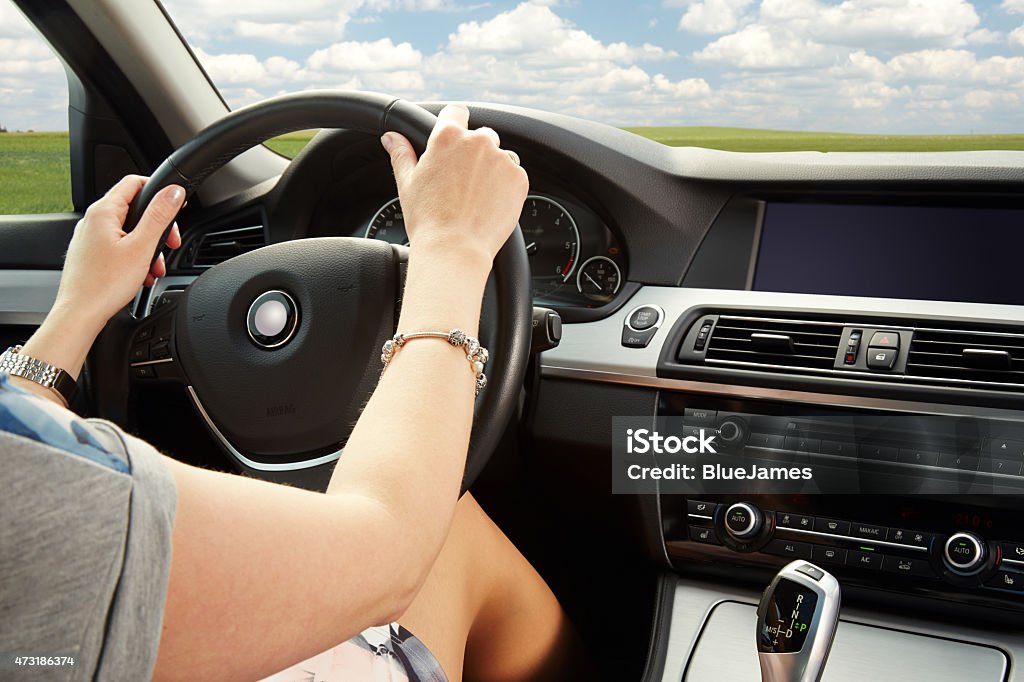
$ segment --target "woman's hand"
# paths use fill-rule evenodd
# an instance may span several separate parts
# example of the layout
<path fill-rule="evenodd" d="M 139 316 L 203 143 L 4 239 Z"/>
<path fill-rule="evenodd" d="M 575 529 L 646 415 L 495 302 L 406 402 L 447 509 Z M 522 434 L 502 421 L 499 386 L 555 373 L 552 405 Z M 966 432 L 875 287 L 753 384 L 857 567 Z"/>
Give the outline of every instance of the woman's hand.
<path fill-rule="evenodd" d="M 154 279 L 166 275 L 166 268 L 162 254 L 156 262 L 151 264 L 151 260 L 163 231 L 174 219 L 183 204 L 185 193 L 183 188 L 173 185 L 162 190 L 154 197 L 136 228 L 129 234 L 122 229 L 131 202 L 144 185 L 146 178 L 133 175 L 125 177 L 89 208 L 75 229 L 67 254 L 61 282 L 52 314 L 73 315 L 93 324 L 97 331 L 135 296 L 140 286 L 153 284 Z M 167 239 L 167 245 L 175 250 L 182 242 L 176 225 Z"/>
<path fill-rule="evenodd" d="M 76 227 L 68 250 L 56 300 L 42 325 L 24 345 L 22 353 L 63 369 L 76 379 L 96 337 L 108 321 L 134 297 L 140 286 L 166 274 L 166 267 L 162 257 L 151 263 L 158 241 L 183 204 L 185 193 L 182 187 L 170 186 L 158 193 L 146 210 L 137 227 L 129 234 L 122 229 L 129 205 L 144 185 L 146 177 L 128 176 L 115 185 L 105 196 L 90 206 Z M 15 377 L 13 381 L 24 388 L 59 403 L 55 393 L 32 382 Z M 175 225 L 166 242 L 171 249 L 180 247 L 181 237 Z"/>
<path fill-rule="evenodd" d="M 455 259 L 460 267 L 482 266 L 485 274 L 490 268 L 491 262 L 516 225 L 528 190 L 528 176 L 508 152 L 500 149 L 498 133 L 488 128 L 467 131 L 469 112 L 465 105 L 448 105 L 440 113 L 423 157 L 418 160 L 410 142 L 400 134 L 391 132 L 383 136 L 382 143 L 390 154 L 413 252 L 431 251 L 432 257 Z"/>

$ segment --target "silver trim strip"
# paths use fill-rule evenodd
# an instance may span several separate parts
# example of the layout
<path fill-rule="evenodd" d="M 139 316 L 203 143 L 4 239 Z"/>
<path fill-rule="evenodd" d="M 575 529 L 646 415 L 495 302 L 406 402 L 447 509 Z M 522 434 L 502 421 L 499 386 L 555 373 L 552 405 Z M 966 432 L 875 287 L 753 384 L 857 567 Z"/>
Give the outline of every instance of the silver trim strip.
<path fill-rule="evenodd" d="M 925 547 L 921 547 L 865 538 L 859 538 L 852 536 L 848 536 L 784 527 L 776 526 L 775 532 L 784 531 L 805 535 L 809 535 L 853 542 L 858 543 L 867 543 L 875 545 L 879 545 L 927 553 L 928 549 Z"/>
<path fill-rule="evenodd" d="M 1024 567 L 1024 561 L 1009 559 L 1003 559 L 1001 563 L 1004 564 L 1010 564 L 1014 566 L 1019 566 Z"/>
<path fill-rule="evenodd" d="M 701 515 L 689 513 L 687 517 L 706 520 L 713 520 L 712 516 Z"/>
<path fill-rule="evenodd" d="M 53 304 L 57 293 L 62 273 L 58 270 L 0 270 L 0 324 L 9 325 L 27 325 L 36 326 L 42 323 Z"/>
<path fill-rule="evenodd" d="M 1019 411 L 995 408 L 895 400 L 836 394 L 815 393 L 751 386 L 723 384 L 676 379 L 548 365 L 542 365 L 542 374 L 547 377 L 632 385 L 652 388 L 705 394 L 726 395 L 741 398 L 830 405 L 860 409 L 900 411 L 910 413 L 968 417 L 982 417 L 1020 421 L 1022 415 Z"/>
<path fill-rule="evenodd" d="M 188 384 L 186 388 L 197 410 L 211 432 L 228 454 L 250 469 L 272 472 L 277 471 L 292 471 L 310 468 L 335 461 L 340 458 L 344 448 L 317 458 L 298 462 L 276 464 L 259 462 L 247 458 L 232 445 L 215 424 L 205 409 L 192 386 Z"/>
<path fill-rule="evenodd" d="M 174 362 L 174 358 L 164 358 L 160 359 L 145 361 L 141 361 L 130 364 L 130 367 L 135 367 L 165 364 Z"/>

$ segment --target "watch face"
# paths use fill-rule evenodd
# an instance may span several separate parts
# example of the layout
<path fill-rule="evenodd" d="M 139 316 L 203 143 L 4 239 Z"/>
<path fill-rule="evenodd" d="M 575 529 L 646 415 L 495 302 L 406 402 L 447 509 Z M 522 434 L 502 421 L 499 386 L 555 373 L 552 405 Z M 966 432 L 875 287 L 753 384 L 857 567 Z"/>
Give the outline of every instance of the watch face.
<path fill-rule="evenodd" d="M 758 651 L 766 653 L 796 653 L 801 651 L 814 615 L 818 597 L 814 591 L 790 580 L 782 579 L 777 584 L 769 600 L 758 638 Z"/>

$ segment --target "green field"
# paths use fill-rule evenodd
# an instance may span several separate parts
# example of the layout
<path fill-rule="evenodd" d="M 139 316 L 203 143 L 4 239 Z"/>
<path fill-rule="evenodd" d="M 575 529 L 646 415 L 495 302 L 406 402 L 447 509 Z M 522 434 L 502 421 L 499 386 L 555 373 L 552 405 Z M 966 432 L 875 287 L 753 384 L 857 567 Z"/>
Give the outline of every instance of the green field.
<path fill-rule="evenodd" d="M 753 152 L 804 151 L 955 151 L 1001 149 L 1008 150 L 1024 150 L 1024 135 L 868 135 L 712 127 L 645 127 L 626 129 L 669 146 L 695 146 L 730 151 Z M 67 133 L 0 133 L 0 214 L 36 213 L 65 211 L 71 208 Z M 267 146 L 291 159 L 311 140 L 313 132 L 300 132 L 279 137 L 266 142 Z"/>

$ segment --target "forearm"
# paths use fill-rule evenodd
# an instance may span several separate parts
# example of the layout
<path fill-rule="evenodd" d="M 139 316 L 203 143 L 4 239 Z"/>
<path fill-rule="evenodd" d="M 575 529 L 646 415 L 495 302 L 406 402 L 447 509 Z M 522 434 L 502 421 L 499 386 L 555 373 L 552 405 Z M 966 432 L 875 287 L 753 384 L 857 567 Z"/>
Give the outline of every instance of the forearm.
<path fill-rule="evenodd" d="M 359 493 L 376 498 L 394 523 L 393 545 L 404 553 L 402 559 L 424 575 L 444 540 L 459 493 L 472 423 L 474 403 L 474 375 L 465 354 L 442 339 L 412 340 L 397 352 L 356 425 L 332 479 L 328 493 Z M 420 253 L 413 247 L 399 332 L 448 331 L 457 327 L 474 337 L 477 333 L 482 295 L 489 263 L 469 262 L 462 264 Z"/>

